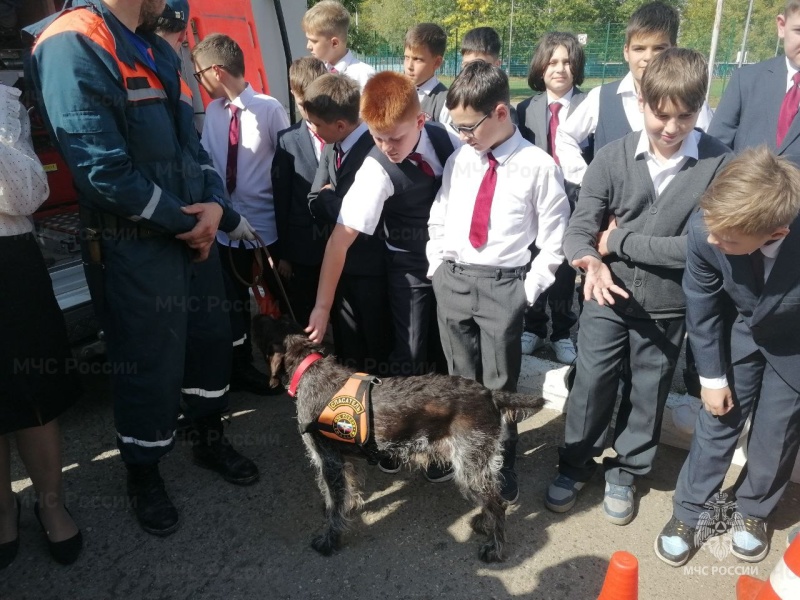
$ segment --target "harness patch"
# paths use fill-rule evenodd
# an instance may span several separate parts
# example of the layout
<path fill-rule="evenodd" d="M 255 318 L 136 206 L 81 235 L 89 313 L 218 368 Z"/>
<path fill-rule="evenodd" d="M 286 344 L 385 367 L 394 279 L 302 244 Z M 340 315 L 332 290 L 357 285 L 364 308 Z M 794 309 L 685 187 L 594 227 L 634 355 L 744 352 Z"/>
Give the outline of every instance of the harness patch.
<path fill-rule="evenodd" d="M 370 438 L 370 394 L 373 383 L 378 381 L 375 377 L 362 373 L 356 373 L 350 377 L 341 389 L 335 394 L 312 426 L 324 436 L 335 440 L 364 446 Z"/>

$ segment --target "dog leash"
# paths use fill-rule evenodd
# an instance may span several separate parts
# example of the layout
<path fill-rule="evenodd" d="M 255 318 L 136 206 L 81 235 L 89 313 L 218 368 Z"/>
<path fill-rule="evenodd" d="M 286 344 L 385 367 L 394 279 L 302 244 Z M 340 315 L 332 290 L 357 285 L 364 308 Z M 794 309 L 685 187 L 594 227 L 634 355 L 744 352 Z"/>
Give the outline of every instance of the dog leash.
<path fill-rule="evenodd" d="M 232 246 L 228 245 L 228 257 L 231 271 L 237 281 L 248 288 L 253 288 L 263 283 L 264 261 L 264 256 L 275 277 L 278 287 L 292 320 L 297 324 L 297 320 L 277 269 L 266 245 L 261 237 L 254 232 L 255 240 L 240 240 L 246 244 L 252 244 L 255 251 L 255 260 L 258 270 L 252 282 L 248 282 L 238 273 L 234 264 Z"/>

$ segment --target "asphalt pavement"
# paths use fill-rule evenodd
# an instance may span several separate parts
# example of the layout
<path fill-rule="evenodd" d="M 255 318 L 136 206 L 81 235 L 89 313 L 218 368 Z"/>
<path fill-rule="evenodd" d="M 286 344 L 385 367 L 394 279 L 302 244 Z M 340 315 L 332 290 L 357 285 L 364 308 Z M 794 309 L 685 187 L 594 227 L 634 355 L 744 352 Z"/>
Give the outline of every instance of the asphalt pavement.
<path fill-rule="evenodd" d="M 125 471 L 115 449 L 110 393 L 104 375 L 85 376 L 87 395 L 62 418 L 65 482 L 69 508 L 83 530 L 85 549 L 76 564 L 64 568 L 50 560 L 43 535 L 33 515 L 33 489 L 16 455 L 12 465 L 13 486 L 23 499 L 20 552 L 15 563 L 0 573 L 0 600 L 91 599 L 326 599 L 344 597 L 399 599 L 596 599 L 612 552 L 625 549 L 638 557 L 640 568 L 640 599 L 700 600 L 734 598 L 737 575 L 750 574 L 765 580 L 785 550 L 785 531 L 800 519 L 800 485 L 790 484 L 771 522 L 773 546 L 767 558 L 758 565 L 746 565 L 730 555 L 723 542 L 699 551 L 685 568 L 674 569 L 660 562 L 653 553 L 653 540 L 670 516 L 673 486 L 686 452 L 662 444 L 652 473 L 638 482 L 638 515 L 630 525 L 621 528 L 605 521 L 601 511 L 603 482 L 600 474 L 585 488 L 572 512 L 559 516 L 544 509 L 543 494 L 556 469 L 556 447 L 563 438 L 563 415 L 546 409 L 521 424 L 518 465 L 521 492 L 518 504 L 508 510 L 508 561 L 488 566 L 477 559 L 481 540 L 467 525 L 475 511 L 451 483 L 430 484 L 419 471 L 404 470 L 392 477 L 359 460 L 366 503 L 334 557 L 321 557 L 309 547 L 310 538 L 323 525 L 322 502 L 297 427 L 292 399 L 287 396 L 261 398 L 244 393 L 231 395 L 231 417 L 227 433 L 234 445 L 258 464 L 262 475 L 255 485 L 240 488 L 226 483 L 214 473 L 192 466 L 188 444 L 181 441 L 162 462 L 162 473 L 181 516 L 181 529 L 165 539 L 141 531 L 128 507 L 124 483 Z M 739 470 L 733 468 L 727 480 L 732 484 Z"/>

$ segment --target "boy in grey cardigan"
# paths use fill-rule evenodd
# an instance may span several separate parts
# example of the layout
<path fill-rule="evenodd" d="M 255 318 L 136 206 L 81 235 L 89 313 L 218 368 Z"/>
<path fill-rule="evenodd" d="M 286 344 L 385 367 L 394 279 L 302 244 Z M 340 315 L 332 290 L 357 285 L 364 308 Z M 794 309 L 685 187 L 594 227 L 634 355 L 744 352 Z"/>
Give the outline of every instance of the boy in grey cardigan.
<path fill-rule="evenodd" d="M 559 449 L 559 474 L 548 490 L 545 503 L 550 510 L 564 513 L 574 505 L 578 493 L 594 472 L 614 410 L 622 360 L 629 360 L 632 376 L 630 400 L 622 400 L 612 444 L 618 456 L 604 460 L 606 482 L 604 512 L 610 522 L 623 526 L 631 521 L 634 514 L 634 477 L 649 473 L 658 443 L 662 414 L 685 331 L 685 302 L 681 282 L 686 256 L 687 224 L 703 192 L 729 157 L 729 149 L 713 138 L 694 128 L 707 91 L 707 65 L 702 56 L 692 50 L 672 48 L 654 58 L 643 75 L 639 101 L 645 123 L 644 131 L 632 133 L 602 148 L 590 166 L 564 240 L 565 257 L 586 274 L 584 311 L 581 315 L 575 381 L 568 400 L 564 446 Z"/>

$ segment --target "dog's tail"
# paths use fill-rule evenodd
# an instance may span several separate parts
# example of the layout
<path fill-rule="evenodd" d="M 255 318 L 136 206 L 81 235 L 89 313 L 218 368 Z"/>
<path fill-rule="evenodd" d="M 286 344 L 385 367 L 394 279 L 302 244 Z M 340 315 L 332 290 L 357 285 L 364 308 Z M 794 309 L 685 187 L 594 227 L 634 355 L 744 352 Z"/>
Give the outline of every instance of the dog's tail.
<path fill-rule="evenodd" d="M 492 390 L 492 398 L 496 406 L 502 410 L 511 410 L 534 411 L 543 407 L 545 402 L 544 398 L 535 396 L 511 392 L 496 390 Z"/>

